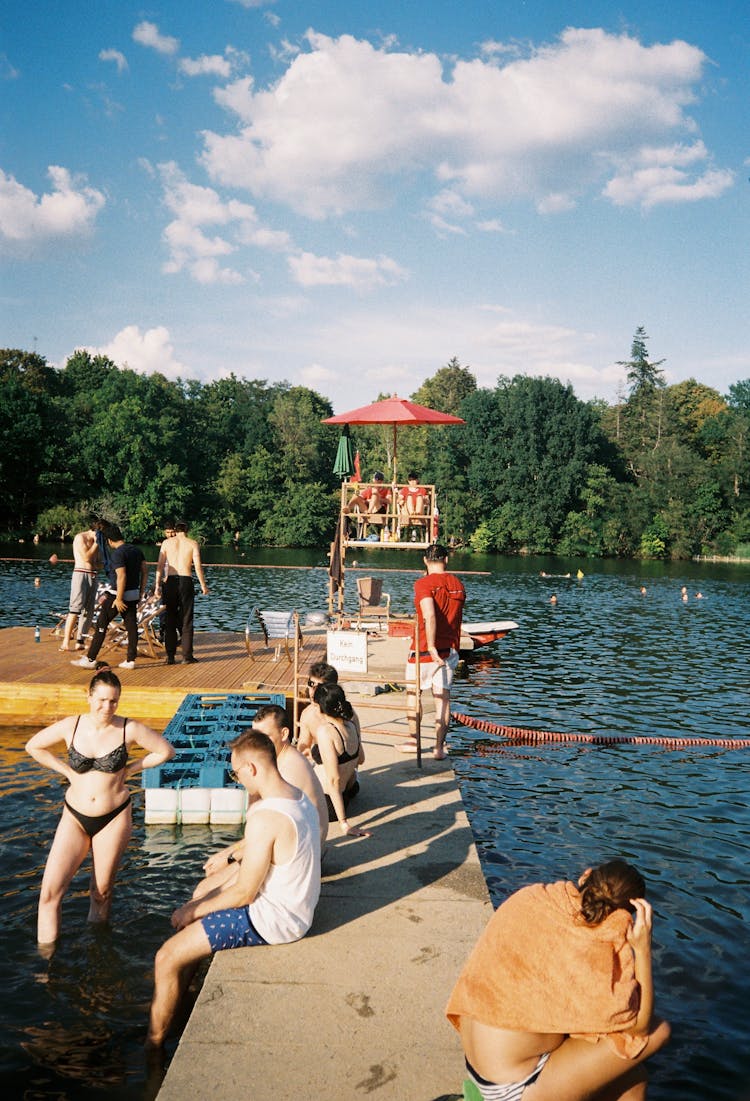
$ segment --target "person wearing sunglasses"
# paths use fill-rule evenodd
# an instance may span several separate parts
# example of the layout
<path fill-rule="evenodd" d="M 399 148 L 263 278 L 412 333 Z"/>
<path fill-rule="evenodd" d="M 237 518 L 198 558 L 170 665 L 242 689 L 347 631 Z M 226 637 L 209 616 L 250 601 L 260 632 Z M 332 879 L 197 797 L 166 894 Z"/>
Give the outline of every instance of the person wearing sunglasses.
<path fill-rule="evenodd" d="M 277 704 L 268 704 L 259 707 L 253 719 L 254 728 L 263 732 L 273 741 L 276 750 L 279 772 L 288 783 L 300 789 L 316 807 L 319 821 L 322 855 L 324 855 L 329 826 L 329 815 L 325 794 L 311 762 L 291 743 L 289 717 L 285 709 Z M 244 848 L 244 840 L 240 839 L 211 855 L 204 864 L 205 877 L 200 881 L 193 893 L 193 898 L 199 897 L 237 877 Z"/>
<path fill-rule="evenodd" d="M 157 952 L 154 968 L 154 992 L 151 1006 L 147 1044 L 152 1050 L 163 1047 L 183 993 L 199 961 L 217 951 L 243 947 L 290 943 L 302 938 L 310 929 L 320 892 L 320 831 L 316 808 L 302 792 L 285 781 L 278 770 L 275 747 L 269 736 L 251 727 L 230 743 L 232 772 L 248 792 L 250 802 L 246 821 L 243 856 L 236 879 L 198 898 L 193 898 L 173 912 L 171 923 L 176 932 Z"/>
<path fill-rule="evenodd" d="M 308 672 L 307 684 L 308 702 L 301 713 L 297 746 L 299 750 L 311 759 L 311 753 L 315 740 L 315 732 L 321 721 L 322 717 L 319 707 L 314 701 L 314 694 L 317 687 L 322 684 L 334 685 L 338 683 L 338 674 L 336 668 L 323 661 L 312 663 Z"/>

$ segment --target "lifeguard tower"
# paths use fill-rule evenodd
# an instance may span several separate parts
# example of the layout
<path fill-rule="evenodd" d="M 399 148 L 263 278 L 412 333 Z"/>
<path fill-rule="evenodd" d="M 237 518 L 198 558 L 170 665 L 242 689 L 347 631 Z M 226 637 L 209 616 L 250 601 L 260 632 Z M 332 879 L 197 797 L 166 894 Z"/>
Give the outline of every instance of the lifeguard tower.
<path fill-rule="evenodd" d="M 439 515 L 436 486 L 431 484 L 364 482 L 346 480 L 342 482 L 338 523 L 335 537 L 330 549 L 329 588 L 329 614 L 343 613 L 346 553 L 350 548 L 359 548 L 422 551 L 439 537 Z M 371 509 L 370 503 L 377 494 L 381 503 L 378 511 Z"/>
<path fill-rule="evenodd" d="M 397 473 L 396 441 L 398 426 L 461 425 L 465 423 L 460 417 L 429 408 L 394 395 L 364 407 L 324 419 L 325 424 L 340 425 L 344 428 L 334 471 L 342 477 L 339 519 L 335 536 L 330 551 L 329 614 L 333 614 L 335 602 L 339 614 L 343 614 L 345 557 L 348 547 L 403 549 L 425 548 L 438 537 L 438 511 L 435 486 L 422 484 L 418 486 L 398 482 Z M 350 425 L 387 425 L 393 428 L 392 483 L 351 481 L 355 466 L 348 436 Z M 381 495 L 381 505 L 376 511 L 369 506 L 375 492 Z M 420 497 L 420 506 L 409 507 L 409 495 Z"/>

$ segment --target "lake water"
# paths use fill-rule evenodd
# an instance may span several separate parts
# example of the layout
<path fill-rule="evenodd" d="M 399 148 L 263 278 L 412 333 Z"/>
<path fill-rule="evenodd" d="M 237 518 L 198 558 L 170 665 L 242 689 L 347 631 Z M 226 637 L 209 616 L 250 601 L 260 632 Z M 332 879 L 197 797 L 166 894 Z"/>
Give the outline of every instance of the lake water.
<path fill-rule="evenodd" d="M 750 750 L 559 744 L 512 746 L 459 725 L 452 727 L 451 752 L 494 903 L 528 882 L 575 877 L 589 864 L 619 854 L 635 862 L 646 877 L 655 912 L 654 946 L 657 1010 L 673 1022 L 673 1042 L 654 1062 L 651 1101 L 749 1101 L 750 1063 L 746 973 L 750 946 Z M 520 628 L 470 662 L 454 690 L 455 708 L 504 724 L 557 731 L 737 738 L 748 736 L 750 567 L 702 563 L 597 563 L 456 555 L 453 568 L 489 571 L 487 576 L 467 576 L 467 619 L 514 618 Z M 119 877 L 112 926 L 102 932 L 85 926 L 87 874 L 80 874 L 66 905 L 62 940 L 51 962 L 39 958 L 34 941 L 35 908 L 43 863 L 59 812 L 63 786 L 38 768 L 21 750 L 29 730 L 4 730 L 0 739 L 0 836 L 3 854 L 1 882 L 5 950 L 0 961 L 0 1082 L 11 1097 L 134 1100 L 152 1096 L 159 1083 L 147 1073 L 141 1053 L 154 952 L 164 938 L 169 912 L 188 894 L 207 849 L 235 835 L 208 827 L 143 827 L 138 793 L 134 838 Z M 321 553 L 206 551 L 225 564 L 209 566 L 210 596 L 196 600 L 197 627 L 241 630 L 252 605 L 318 610 L 326 607 L 327 578 Z M 53 548 L 34 548 L 37 562 L 0 562 L 0 626 L 48 624 L 66 606 L 70 567 L 45 561 Z M 386 550 L 359 552 L 359 564 L 418 568 L 417 555 Z M 415 572 L 385 575 L 396 611 L 408 611 Z M 538 571 L 574 574 L 580 564 L 586 577 L 541 579 Z M 264 562 L 307 569 L 240 568 Z M 688 586 L 688 603 L 680 599 L 680 586 Z"/>

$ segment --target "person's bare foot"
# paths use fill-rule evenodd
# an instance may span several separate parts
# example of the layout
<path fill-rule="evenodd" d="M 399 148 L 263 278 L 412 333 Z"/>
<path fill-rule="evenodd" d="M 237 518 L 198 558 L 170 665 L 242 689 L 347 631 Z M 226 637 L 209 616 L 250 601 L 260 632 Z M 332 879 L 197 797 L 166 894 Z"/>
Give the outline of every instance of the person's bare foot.
<path fill-rule="evenodd" d="M 443 760 L 447 759 L 447 754 L 444 749 L 438 749 L 436 748 L 433 752 L 433 758 L 436 760 Z"/>
<path fill-rule="evenodd" d="M 413 753 L 417 751 L 417 746 L 416 739 L 411 738 L 406 741 L 397 744 L 395 748 L 399 751 L 405 753 Z"/>

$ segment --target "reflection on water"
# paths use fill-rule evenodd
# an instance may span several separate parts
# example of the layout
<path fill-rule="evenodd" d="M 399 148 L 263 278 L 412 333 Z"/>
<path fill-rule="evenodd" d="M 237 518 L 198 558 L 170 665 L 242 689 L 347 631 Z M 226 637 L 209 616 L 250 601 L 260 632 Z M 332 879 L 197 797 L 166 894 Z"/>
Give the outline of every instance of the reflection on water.
<path fill-rule="evenodd" d="M 617 853 L 635 862 L 644 873 L 655 910 L 655 967 L 658 1010 L 673 1022 L 673 1043 L 655 1062 L 651 1101 L 740 1101 L 750 1090 L 746 996 L 750 872 L 750 751 L 557 744 L 516 747 L 461 726 L 451 732 L 452 756 L 495 902 L 527 882 L 575 876 L 589 863 Z M 514 618 L 521 626 L 494 648 L 478 653 L 454 687 L 454 702 L 462 710 L 503 724 L 555 730 L 623 734 L 747 737 L 750 653 L 748 568 L 686 564 L 597 563 L 583 580 L 541 579 L 538 571 L 575 573 L 576 563 L 471 557 L 454 560 L 457 568 L 492 571 L 490 576 L 468 576 L 467 619 Z M 51 961 L 40 958 L 34 943 L 35 906 L 44 859 L 59 813 L 63 787 L 24 756 L 21 747 L 29 731 L 3 731 L 0 759 L 0 829 L 5 949 L 0 959 L 0 1080 L 13 1097 L 142 1099 L 159 1087 L 141 1055 L 155 950 L 169 932 L 169 913 L 190 891 L 206 852 L 236 834 L 207 827 L 144 827 L 137 793 L 134 838 L 120 873 L 110 930 L 86 927 L 88 872 L 82 869 L 64 906 L 64 936 Z M 326 608 L 327 579 L 321 554 L 269 552 L 269 562 L 306 568 L 280 570 L 209 567 L 211 595 L 196 602 L 197 626 L 241 630 L 251 606 L 295 607 L 302 612 Z M 0 563 L 0 625 L 31 624 L 66 605 L 70 567 L 50 567 L 47 552 L 39 563 Z M 414 574 L 389 573 L 385 581 L 396 611 L 408 611 Z M 419 556 L 380 551 L 370 563 L 416 567 Z M 678 598 L 682 583 L 690 589 L 687 605 Z"/>

